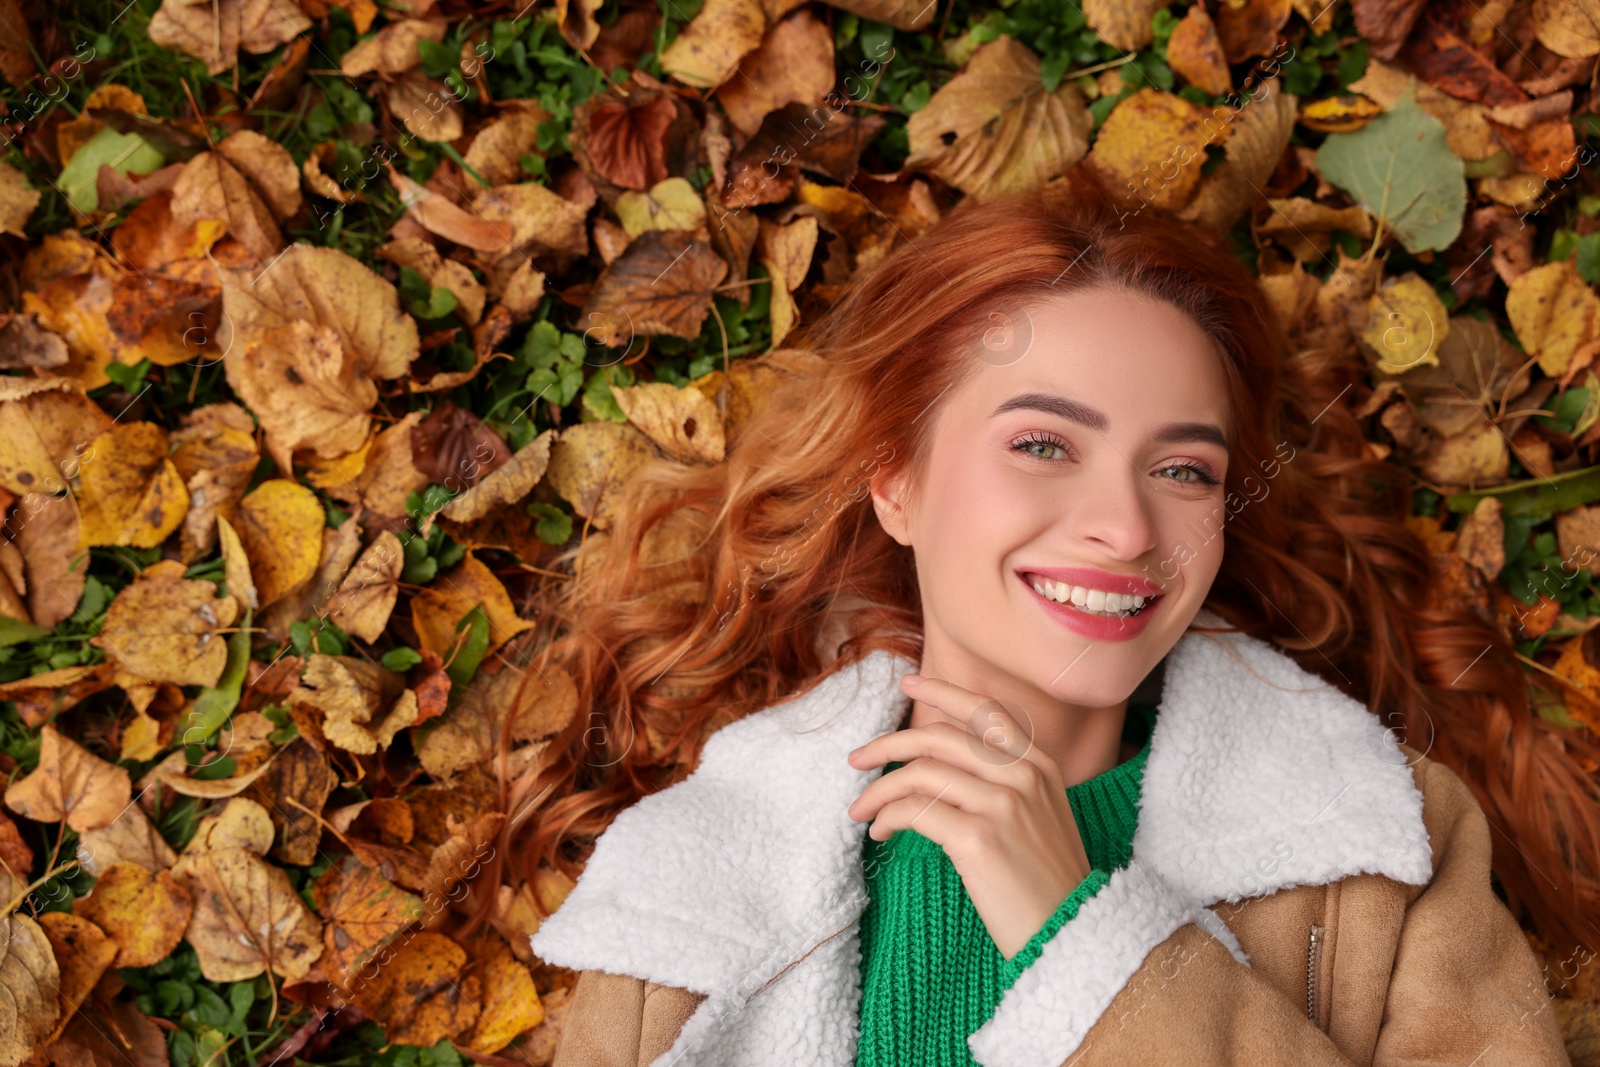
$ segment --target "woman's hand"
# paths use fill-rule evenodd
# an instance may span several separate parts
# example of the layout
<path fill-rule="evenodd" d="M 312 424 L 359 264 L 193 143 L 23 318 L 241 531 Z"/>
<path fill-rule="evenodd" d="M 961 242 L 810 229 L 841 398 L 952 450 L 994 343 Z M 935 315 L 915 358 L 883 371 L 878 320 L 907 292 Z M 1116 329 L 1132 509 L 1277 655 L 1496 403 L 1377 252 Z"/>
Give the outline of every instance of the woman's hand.
<path fill-rule="evenodd" d="M 887 840 L 894 831 L 911 827 L 941 846 L 951 859 L 991 937 L 1006 959 L 1014 957 L 1092 870 L 1057 765 L 1043 754 L 998 702 L 945 681 L 911 675 L 901 681 L 905 692 L 965 725 L 938 722 L 884 734 L 851 752 L 847 760 L 860 769 L 898 761 L 906 764 L 872 781 L 847 810 L 854 821 L 873 820 L 868 832 L 874 840 Z"/>

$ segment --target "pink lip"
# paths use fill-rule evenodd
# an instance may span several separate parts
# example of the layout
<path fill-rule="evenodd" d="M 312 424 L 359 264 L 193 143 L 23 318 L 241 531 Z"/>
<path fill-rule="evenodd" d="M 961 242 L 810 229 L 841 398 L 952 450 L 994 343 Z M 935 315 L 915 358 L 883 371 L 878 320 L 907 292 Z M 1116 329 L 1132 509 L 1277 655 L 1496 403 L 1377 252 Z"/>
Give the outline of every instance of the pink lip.
<path fill-rule="evenodd" d="M 1161 596 L 1165 591 L 1165 587 L 1142 577 L 1130 575 L 1118 575 L 1093 568 L 1077 567 L 1024 567 L 1016 570 L 1025 583 L 1030 574 L 1062 583 L 1113 592 L 1152 597 Z"/>
<path fill-rule="evenodd" d="M 1017 571 L 1029 596 L 1040 604 L 1045 613 L 1071 631 L 1094 640 L 1114 642 L 1131 640 L 1139 635 L 1150 623 L 1165 601 L 1159 586 L 1144 579 L 1131 576 L 1121 576 L 1090 568 L 1024 568 Z M 1086 613 L 1069 604 L 1060 604 L 1032 590 L 1029 574 L 1057 581 L 1115 592 L 1129 593 L 1151 598 L 1139 613 L 1130 617 L 1095 616 Z"/>

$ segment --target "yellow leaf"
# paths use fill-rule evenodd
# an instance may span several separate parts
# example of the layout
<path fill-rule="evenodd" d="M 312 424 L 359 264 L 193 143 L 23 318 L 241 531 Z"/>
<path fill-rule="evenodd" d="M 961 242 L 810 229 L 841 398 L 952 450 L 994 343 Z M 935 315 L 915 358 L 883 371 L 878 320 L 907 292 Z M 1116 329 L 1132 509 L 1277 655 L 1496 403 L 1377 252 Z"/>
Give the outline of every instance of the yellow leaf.
<path fill-rule="evenodd" d="M 628 190 L 619 195 L 615 211 L 630 239 L 649 230 L 696 230 L 705 225 L 706 217 L 705 205 L 699 194 L 687 180 L 680 177 L 670 177 L 658 183 L 647 192 Z"/>
<path fill-rule="evenodd" d="M 191 895 L 168 871 L 153 872 L 135 862 L 112 863 L 96 881 L 90 893 L 73 901 L 74 913 L 92 922 L 107 933 L 118 946 L 116 965 L 120 967 L 142 967 L 152 965 L 167 957 L 182 939 L 193 909 Z"/>
<path fill-rule="evenodd" d="M 100 634 L 90 642 L 107 651 L 110 659 L 122 669 L 149 682 L 166 681 L 181 685 L 215 686 L 227 660 L 226 640 L 217 632 L 231 626 L 237 616 L 237 603 L 230 597 L 218 597 L 211 581 L 183 579 L 185 567 L 177 561 L 163 561 L 147 569 L 113 599 Z"/>
<path fill-rule="evenodd" d="M 488 568 L 469 551 L 460 565 L 436 580 L 433 585 L 412 598 L 412 621 L 422 647 L 447 659 L 458 639 L 456 625 L 475 605 L 482 603 L 489 622 L 489 646 L 486 654 L 492 653 L 509 639 L 532 626 L 531 622 L 518 616 L 503 585 Z"/>
<path fill-rule="evenodd" d="M 121 423 L 90 442 L 96 458 L 81 468 L 79 494 L 84 545 L 126 545 L 145 548 L 158 546 L 180 525 L 189 507 L 189 495 L 181 476 L 169 456 L 166 431 L 152 422 Z"/>
<path fill-rule="evenodd" d="M 721 418 L 713 402 L 696 388 L 681 388 L 668 382 L 651 382 L 624 388 L 613 388 L 613 394 L 624 414 L 670 456 L 683 463 L 717 463 L 723 461 L 725 445 Z"/>
<path fill-rule="evenodd" d="M 1138 91 L 1117 105 L 1103 123 L 1088 158 L 1101 170 L 1133 186 L 1141 200 L 1160 210 L 1174 211 L 1188 204 L 1201 180 L 1206 148 L 1226 128 L 1208 111 L 1179 96 L 1146 88 Z"/>
<path fill-rule="evenodd" d="M 258 597 L 251 574 L 249 561 L 240 537 L 228 519 L 217 516 L 217 532 L 224 561 L 224 573 L 229 594 L 237 602 L 240 614 L 247 610 L 259 607 Z"/>
<path fill-rule="evenodd" d="M 312 491 L 296 482 L 280 478 L 264 482 L 241 500 L 235 517 L 238 535 L 243 545 L 260 604 L 263 608 L 300 587 L 316 573 L 322 550 L 322 530 L 326 523 L 325 512 Z"/>
<path fill-rule="evenodd" d="M 1387 374 L 1400 374 L 1418 366 L 1439 364 L 1438 349 L 1450 332 L 1449 316 L 1432 285 L 1412 271 L 1388 282 L 1370 298 L 1368 322 L 1361 339 L 1379 355 L 1378 369 Z"/>
<path fill-rule="evenodd" d="M 545 1016 L 534 981 L 526 966 L 517 960 L 504 940 L 491 934 L 480 939 L 479 946 L 487 945 L 487 951 L 481 951 L 477 962 L 482 984 L 480 1002 L 481 1013 L 466 1042 L 475 1051 L 491 1054 L 500 1051 L 518 1035 L 540 1024 Z"/>
<path fill-rule="evenodd" d="M 1505 304 L 1510 323 L 1525 351 L 1537 357 L 1538 366 L 1549 377 L 1558 377 L 1565 373 L 1576 352 L 1596 341 L 1600 301 L 1578 273 L 1574 262 L 1570 259 L 1544 264 L 1525 272 L 1511 282 Z"/>

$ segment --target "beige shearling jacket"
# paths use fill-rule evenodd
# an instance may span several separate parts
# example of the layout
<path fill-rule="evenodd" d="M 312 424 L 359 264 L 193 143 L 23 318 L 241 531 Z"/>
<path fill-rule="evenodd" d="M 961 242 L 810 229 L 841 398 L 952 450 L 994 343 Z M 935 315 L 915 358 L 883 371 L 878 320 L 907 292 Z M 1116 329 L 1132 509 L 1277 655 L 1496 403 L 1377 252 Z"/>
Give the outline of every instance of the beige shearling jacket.
<path fill-rule="evenodd" d="M 1398 740 L 1362 706 L 1266 643 L 1243 635 L 1188 632 L 1166 658 L 1131 861 L 1053 937 L 967 1044 L 980 1067 L 1121 1067 L 1125 1065 L 1569 1065 L 1542 971 L 1517 923 L 1490 887 L 1491 831 L 1473 796 L 1452 771 Z M 794 697 L 717 730 L 689 777 L 623 810 L 600 838 L 575 888 L 530 940 L 545 962 L 581 971 L 553 1067 L 852 1067 L 855 1058 L 861 989 L 858 920 L 868 900 L 861 857 L 866 824 L 849 819 L 845 808 L 882 769 L 856 770 L 845 762 L 848 751 L 901 724 L 909 704 L 897 681 L 917 664 L 877 651 Z M 1198 624 L 1227 625 L 1203 609 Z"/>

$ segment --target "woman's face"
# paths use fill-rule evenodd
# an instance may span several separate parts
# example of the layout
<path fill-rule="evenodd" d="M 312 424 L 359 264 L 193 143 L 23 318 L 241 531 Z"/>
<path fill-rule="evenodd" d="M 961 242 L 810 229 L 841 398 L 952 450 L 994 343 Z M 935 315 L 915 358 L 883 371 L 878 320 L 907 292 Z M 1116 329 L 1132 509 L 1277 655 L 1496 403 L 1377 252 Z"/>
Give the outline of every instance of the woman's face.
<path fill-rule="evenodd" d="M 908 501 L 903 470 L 873 481 L 874 505 L 887 532 L 914 550 L 924 612 L 924 670 L 1028 705 L 1031 694 L 1090 708 L 1121 703 L 1179 639 L 1204 601 L 1222 562 L 1228 402 L 1222 361 L 1210 337 L 1187 315 L 1166 303 L 1120 290 L 1094 288 L 1028 305 L 1015 353 L 986 346 L 955 357 L 977 360 L 976 373 L 938 401 L 921 486 Z"/>

